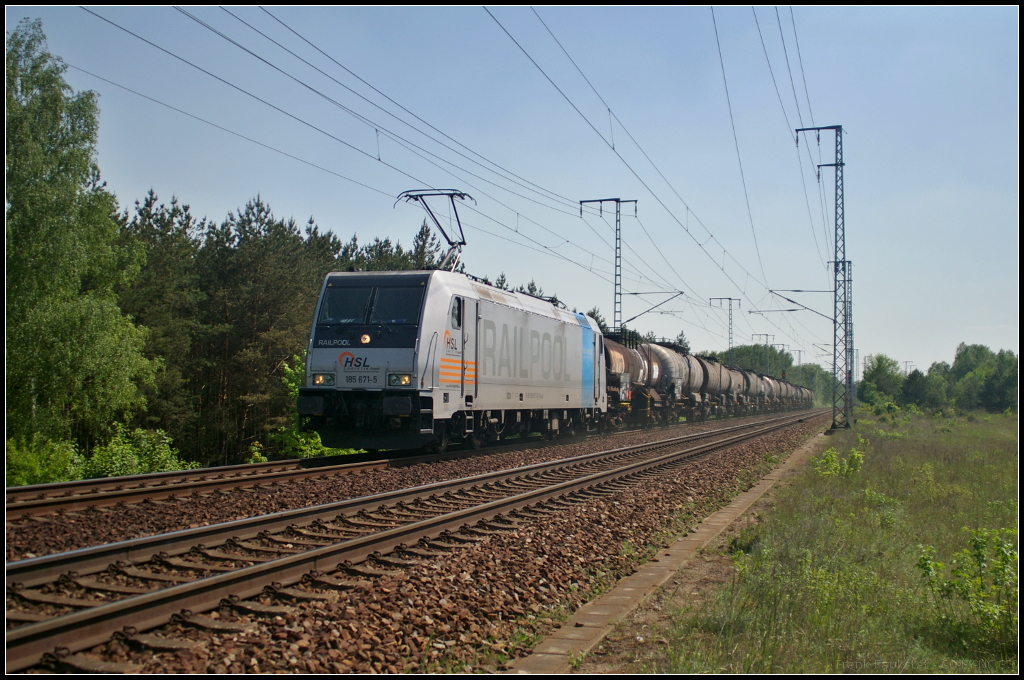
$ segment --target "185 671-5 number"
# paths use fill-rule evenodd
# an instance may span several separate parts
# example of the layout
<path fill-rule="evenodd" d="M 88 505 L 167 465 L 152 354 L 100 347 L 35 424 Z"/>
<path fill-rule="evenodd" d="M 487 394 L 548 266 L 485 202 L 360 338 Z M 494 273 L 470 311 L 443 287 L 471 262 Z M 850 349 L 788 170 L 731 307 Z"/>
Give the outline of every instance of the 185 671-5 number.
<path fill-rule="evenodd" d="M 374 375 L 346 375 L 345 378 L 347 384 L 378 384 L 378 376 Z"/>

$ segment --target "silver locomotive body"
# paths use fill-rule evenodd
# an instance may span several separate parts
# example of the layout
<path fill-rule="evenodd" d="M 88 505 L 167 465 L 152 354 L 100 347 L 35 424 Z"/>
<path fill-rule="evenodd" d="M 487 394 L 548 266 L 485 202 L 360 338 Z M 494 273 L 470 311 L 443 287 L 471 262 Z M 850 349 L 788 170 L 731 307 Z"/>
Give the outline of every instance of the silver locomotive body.
<path fill-rule="evenodd" d="M 503 436 L 539 431 L 549 434 L 587 428 L 607 410 L 602 336 L 595 321 L 581 314 L 572 314 L 538 298 L 494 288 L 457 273 L 441 271 L 331 273 L 326 277 L 315 314 L 307 359 L 306 385 L 300 390 L 297 408 L 304 429 L 318 432 L 326 447 L 392 449 L 428 446 L 443 448 L 453 438 L 468 441 L 473 447 Z"/>

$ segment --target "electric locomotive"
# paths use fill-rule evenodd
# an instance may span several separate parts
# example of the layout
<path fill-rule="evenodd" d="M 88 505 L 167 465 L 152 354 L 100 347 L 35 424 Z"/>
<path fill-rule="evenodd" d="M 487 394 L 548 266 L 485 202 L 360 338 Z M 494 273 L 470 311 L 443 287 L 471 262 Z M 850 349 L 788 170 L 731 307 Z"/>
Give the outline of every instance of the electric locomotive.
<path fill-rule="evenodd" d="M 306 384 L 300 391 L 297 406 L 302 428 L 318 432 L 325 446 L 337 448 L 402 449 L 425 447 L 443 451 L 451 440 L 462 440 L 475 448 L 504 436 L 541 432 L 548 436 L 588 429 L 602 420 L 607 408 L 603 336 L 595 320 L 535 297 L 499 289 L 461 273 L 435 270 L 399 272 L 333 272 L 326 276 L 315 312 L 306 360 Z"/>

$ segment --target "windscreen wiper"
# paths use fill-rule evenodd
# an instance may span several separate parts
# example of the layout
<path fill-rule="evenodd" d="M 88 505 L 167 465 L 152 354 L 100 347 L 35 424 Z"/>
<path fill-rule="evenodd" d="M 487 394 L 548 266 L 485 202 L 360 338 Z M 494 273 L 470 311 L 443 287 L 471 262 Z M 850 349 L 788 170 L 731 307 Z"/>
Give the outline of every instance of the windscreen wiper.
<path fill-rule="evenodd" d="M 395 333 L 387 324 L 380 315 L 376 312 L 376 306 L 375 304 L 373 310 L 371 314 L 371 323 L 375 315 L 382 325 L 391 333 Z"/>

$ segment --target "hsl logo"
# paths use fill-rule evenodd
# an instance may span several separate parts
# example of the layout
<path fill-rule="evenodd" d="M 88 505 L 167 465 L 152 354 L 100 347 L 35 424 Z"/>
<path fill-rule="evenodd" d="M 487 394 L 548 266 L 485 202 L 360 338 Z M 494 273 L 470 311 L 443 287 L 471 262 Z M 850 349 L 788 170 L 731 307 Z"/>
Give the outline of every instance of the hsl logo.
<path fill-rule="evenodd" d="M 369 362 L 367 358 L 363 357 L 355 357 L 355 355 L 347 351 L 341 353 L 338 358 L 338 363 L 344 368 L 369 368 Z"/>
<path fill-rule="evenodd" d="M 446 349 L 451 352 L 458 352 L 458 345 L 456 340 L 447 329 L 444 334 L 444 342 Z"/>

